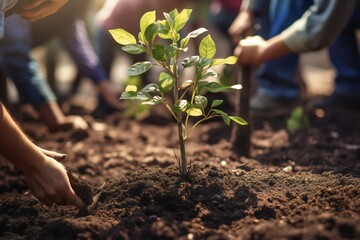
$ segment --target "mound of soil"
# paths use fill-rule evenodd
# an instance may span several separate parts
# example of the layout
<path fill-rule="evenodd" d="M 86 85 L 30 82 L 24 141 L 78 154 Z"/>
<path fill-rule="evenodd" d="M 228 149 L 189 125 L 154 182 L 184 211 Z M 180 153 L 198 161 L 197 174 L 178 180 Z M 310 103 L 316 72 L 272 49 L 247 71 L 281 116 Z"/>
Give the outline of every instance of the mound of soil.
<path fill-rule="evenodd" d="M 64 165 L 78 174 L 82 180 L 88 182 L 97 194 L 101 185 L 106 182 L 96 208 L 87 216 L 78 216 L 78 210 L 70 206 L 57 206 L 47 207 L 37 201 L 30 193 L 22 175 L 4 159 L 0 158 L 0 238 L 7 239 L 197 239 L 360 239 L 360 139 L 358 135 L 360 128 L 360 114 L 337 109 L 320 118 L 311 114 L 310 127 L 292 132 L 285 129 L 286 118 L 267 121 L 253 119 L 252 152 L 250 158 L 237 156 L 232 152 L 229 142 L 230 129 L 223 123 L 215 121 L 202 125 L 192 134 L 187 143 L 190 161 L 190 175 L 185 179 L 180 178 L 174 151 L 178 148 L 176 126 L 172 124 L 155 124 L 156 120 L 135 121 L 123 117 L 120 113 L 111 115 L 102 122 L 86 117 L 92 128 L 87 134 L 71 131 L 48 134 L 43 126 L 35 121 L 22 121 L 21 124 L 32 139 L 42 147 L 68 154 Z"/>

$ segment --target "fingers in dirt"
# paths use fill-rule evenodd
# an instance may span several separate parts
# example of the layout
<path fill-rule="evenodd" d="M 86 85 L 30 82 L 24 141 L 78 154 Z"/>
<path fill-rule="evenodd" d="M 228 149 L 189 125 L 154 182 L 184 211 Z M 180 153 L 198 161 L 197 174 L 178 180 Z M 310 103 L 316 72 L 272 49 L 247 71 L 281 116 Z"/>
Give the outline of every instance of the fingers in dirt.
<path fill-rule="evenodd" d="M 41 151 L 43 153 L 49 157 L 53 158 L 58 161 L 62 161 L 66 159 L 67 155 L 65 154 L 60 153 L 53 151 L 47 150 L 40 147 L 38 147 Z"/>

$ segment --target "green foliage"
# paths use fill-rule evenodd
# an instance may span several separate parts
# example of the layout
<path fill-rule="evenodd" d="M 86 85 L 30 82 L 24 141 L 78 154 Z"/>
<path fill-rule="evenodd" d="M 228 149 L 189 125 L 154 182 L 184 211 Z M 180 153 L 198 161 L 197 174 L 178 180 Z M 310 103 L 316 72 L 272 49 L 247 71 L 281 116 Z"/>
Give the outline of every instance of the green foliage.
<path fill-rule="evenodd" d="M 309 121 L 308 117 L 304 111 L 302 107 L 298 106 L 299 107 L 294 108 L 289 119 L 287 119 L 287 128 L 291 131 L 295 131 L 299 129 L 305 128 L 309 126 Z"/>
<path fill-rule="evenodd" d="M 150 112 L 150 108 L 148 105 L 142 104 L 141 103 L 143 102 L 137 101 L 125 101 L 124 104 L 125 104 L 125 108 L 124 112 L 125 116 L 132 119 L 141 120 L 149 116 Z M 125 81 L 125 85 L 128 87 L 124 91 L 128 90 L 129 92 L 128 86 L 135 86 L 137 89 L 142 88 L 142 85 L 140 76 L 133 76 L 135 77 L 130 77 Z"/>
<path fill-rule="evenodd" d="M 216 78 L 219 76 L 211 67 L 224 64 L 234 64 L 238 61 L 236 57 L 230 56 L 223 59 L 213 59 L 216 53 L 216 45 L 209 33 L 201 40 L 198 51 L 198 55 L 188 57 L 180 60 L 183 54 L 187 51 L 190 40 L 198 37 L 208 31 L 204 28 L 199 28 L 191 32 L 182 38 L 179 32 L 186 24 L 190 18 L 192 11 L 191 9 L 185 9 L 180 12 L 176 9 L 168 13 L 164 13 L 164 19 L 160 20 L 156 20 L 156 11 L 147 12 L 143 15 L 140 21 L 140 31 L 138 35 L 138 40 L 131 34 L 123 29 L 117 29 L 109 30 L 115 41 L 122 45 L 122 50 L 130 54 L 135 54 L 146 53 L 155 60 L 155 64 L 147 61 L 134 63 L 128 70 L 128 76 L 137 76 L 146 72 L 154 65 L 159 65 L 165 70 L 160 73 L 158 83 L 152 83 L 139 90 L 134 86 L 128 86 L 120 99 L 141 101 L 145 105 L 153 105 L 161 103 L 169 110 L 178 124 L 179 132 L 179 138 L 182 160 L 182 174 L 185 174 L 186 168 L 186 158 L 183 143 L 193 129 L 199 124 L 209 119 L 216 117 L 221 117 L 228 126 L 232 120 L 236 124 L 244 125 L 247 124 L 245 120 L 237 116 L 231 116 L 217 108 L 222 104 L 223 100 L 217 99 L 209 103 L 207 98 L 203 95 L 208 91 L 213 92 L 219 92 L 231 90 L 240 90 L 242 86 L 238 85 L 226 86 L 220 83 L 208 80 L 211 78 Z M 187 68 L 193 68 L 195 72 L 194 78 L 180 83 L 183 71 Z M 189 118 L 193 116 L 196 120 L 192 127 L 189 127 Z M 173 99 L 174 104 L 169 103 L 166 97 L 169 93 Z M 162 40 L 160 44 L 158 40 Z"/>

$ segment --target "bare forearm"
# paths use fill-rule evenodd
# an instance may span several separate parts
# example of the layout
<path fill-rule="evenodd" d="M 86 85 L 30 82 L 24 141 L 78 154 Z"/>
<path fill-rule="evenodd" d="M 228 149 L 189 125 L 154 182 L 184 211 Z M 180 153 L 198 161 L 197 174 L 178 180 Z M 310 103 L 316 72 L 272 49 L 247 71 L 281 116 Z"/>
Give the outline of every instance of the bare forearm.
<path fill-rule="evenodd" d="M 269 60 L 288 55 L 288 54 L 292 53 L 285 43 L 281 35 L 279 35 L 266 41 L 259 36 L 249 37 L 245 39 L 241 40 L 236 48 L 234 53 L 238 58 L 238 62 L 241 64 L 257 66 Z"/>
<path fill-rule="evenodd" d="M 37 163 L 32 161 L 28 161 L 28 159 L 37 159 L 37 161 L 41 161 L 43 155 L 40 151 L 25 135 L 20 129 L 3 105 L 0 102 L 0 154 L 2 155 L 10 161 L 21 170 L 23 170 L 26 168 L 31 168 L 32 165 Z"/>
<path fill-rule="evenodd" d="M 18 168 L 24 172 L 25 178 L 33 194 L 41 201 L 48 205 L 54 203 L 67 205 L 68 204 L 79 207 L 83 207 L 83 202 L 75 193 L 71 187 L 66 171 L 63 165 L 59 163 L 56 159 L 60 160 L 64 159 L 65 155 L 39 148 L 29 140 L 17 125 L 0 101 L 0 154 L 7 158 L 9 160 Z"/>
<path fill-rule="evenodd" d="M 26 4 L 24 8 L 20 13 L 19 13 L 22 17 L 29 20 L 34 21 L 52 14 L 59 10 L 62 6 L 68 2 L 70 0 L 33 0 Z"/>
<path fill-rule="evenodd" d="M 282 36 L 280 35 L 279 35 L 272 38 L 267 41 L 264 49 L 262 55 L 262 62 L 285 56 L 291 54 L 292 52 L 288 46 L 286 45 L 284 40 Z"/>

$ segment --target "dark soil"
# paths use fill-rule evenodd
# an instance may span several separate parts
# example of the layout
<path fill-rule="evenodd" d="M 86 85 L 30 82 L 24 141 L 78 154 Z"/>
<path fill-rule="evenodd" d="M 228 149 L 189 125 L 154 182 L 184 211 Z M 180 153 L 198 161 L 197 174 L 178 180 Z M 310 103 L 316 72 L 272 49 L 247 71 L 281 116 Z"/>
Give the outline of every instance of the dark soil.
<path fill-rule="evenodd" d="M 21 121 L 22 126 L 33 140 L 42 147 L 68 154 L 64 165 L 75 172 L 93 187 L 95 195 L 102 184 L 106 183 L 96 208 L 87 216 L 78 217 L 78 210 L 69 206 L 46 207 L 31 196 L 21 174 L 4 160 L 0 158 L 0 239 L 198 239 L 360 239 L 360 114 L 339 109 L 330 111 L 322 119 L 310 113 L 310 127 L 291 133 L 286 130 L 284 118 L 270 121 L 253 120 L 252 156 L 248 158 L 236 156 L 231 150 L 229 142 L 230 129 L 222 122 L 210 122 L 199 127 L 187 142 L 187 149 L 191 163 L 189 176 L 185 179 L 180 179 L 174 151 L 178 148 L 176 126 L 160 119 L 148 119 L 136 121 L 125 118 L 120 113 L 111 115 L 103 122 L 99 122 L 90 117 L 86 117 L 92 127 L 88 134 L 73 132 L 48 133 L 41 123 L 30 121 Z"/>

